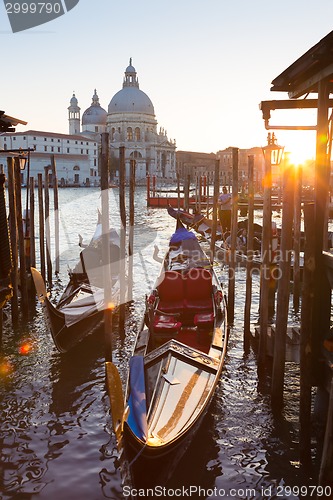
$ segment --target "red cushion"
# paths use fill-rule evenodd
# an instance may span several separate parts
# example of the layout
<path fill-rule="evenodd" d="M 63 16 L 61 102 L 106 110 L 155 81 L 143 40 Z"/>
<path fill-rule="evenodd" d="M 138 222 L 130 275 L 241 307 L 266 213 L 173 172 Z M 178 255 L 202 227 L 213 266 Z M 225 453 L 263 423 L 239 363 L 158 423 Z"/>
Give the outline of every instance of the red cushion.
<path fill-rule="evenodd" d="M 154 319 L 154 332 L 157 333 L 171 333 L 169 334 L 175 333 L 179 331 L 182 325 L 181 322 L 174 320 L 176 319 L 172 316 L 166 316 L 160 315 L 162 316 L 156 316 Z"/>
<path fill-rule="evenodd" d="M 213 327 L 214 323 L 214 314 L 212 313 L 199 313 L 201 314 L 196 314 L 194 317 L 194 325 L 200 328 L 209 328 Z"/>
<path fill-rule="evenodd" d="M 211 299 L 212 293 L 212 278 L 211 274 L 207 269 L 201 268 L 191 268 L 186 274 L 186 289 L 185 294 L 187 300 L 194 300 Z"/>
<path fill-rule="evenodd" d="M 184 281 L 183 276 L 179 273 L 175 271 L 165 271 L 164 278 L 158 286 L 158 294 L 162 302 L 171 302 L 182 301 L 184 297 Z"/>

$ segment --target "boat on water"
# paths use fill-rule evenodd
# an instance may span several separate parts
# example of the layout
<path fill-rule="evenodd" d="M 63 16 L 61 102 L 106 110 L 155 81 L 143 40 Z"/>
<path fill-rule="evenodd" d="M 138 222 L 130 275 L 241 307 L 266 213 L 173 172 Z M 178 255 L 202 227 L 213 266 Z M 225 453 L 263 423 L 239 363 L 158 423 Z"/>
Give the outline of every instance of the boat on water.
<path fill-rule="evenodd" d="M 203 420 L 221 377 L 227 346 L 227 329 L 226 304 L 221 285 L 212 265 L 203 251 L 194 233 L 181 226 L 177 228 L 170 240 L 169 247 L 163 260 L 160 273 L 152 291 L 146 298 L 144 317 L 136 339 L 130 362 L 124 406 L 115 400 L 114 370 L 110 375 L 109 389 L 115 432 L 128 462 L 133 485 L 138 488 L 153 485 L 163 485 L 185 452 Z M 113 363 L 106 363 L 107 371 L 115 369 Z"/>
<path fill-rule="evenodd" d="M 60 299 L 56 305 L 51 302 L 42 277 L 37 269 L 31 267 L 31 271 L 39 301 L 42 303 L 47 321 L 54 342 L 59 352 L 66 352 L 89 334 L 95 331 L 102 323 L 105 306 L 104 295 L 102 251 L 102 226 L 100 213 L 94 235 L 88 245 L 84 245 L 81 237 L 79 245 L 83 248 L 80 254 L 80 260 L 73 269 L 69 271 L 69 281 Z M 112 283 L 112 291 L 114 307 L 117 307 L 119 300 L 119 271 L 120 243 L 118 233 L 111 228 L 109 237 Z"/>
<path fill-rule="evenodd" d="M 197 214 L 192 214 L 181 209 L 175 209 L 170 206 L 167 209 L 170 216 L 181 221 L 189 227 L 194 229 L 204 241 L 210 243 L 212 233 L 213 221 L 201 213 Z M 230 262 L 230 234 L 224 234 L 219 223 L 217 223 L 216 232 L 215 253 L 216 259 L 224 263 Z M 251 261 L 253 265 L 260 266 L 260 260 L 259 256 L 261 247 L 261 241 L 262 227 L 256 223 L 254 225 L 254 256 L 251 257 Z M 248 260 L 246 248 L 243 250 L 236 249 L 236 264 L 245 266 Z M 247 229 L 247 220 L 238 221 L 238 230 L 240 234 L 243 229 Z"/>

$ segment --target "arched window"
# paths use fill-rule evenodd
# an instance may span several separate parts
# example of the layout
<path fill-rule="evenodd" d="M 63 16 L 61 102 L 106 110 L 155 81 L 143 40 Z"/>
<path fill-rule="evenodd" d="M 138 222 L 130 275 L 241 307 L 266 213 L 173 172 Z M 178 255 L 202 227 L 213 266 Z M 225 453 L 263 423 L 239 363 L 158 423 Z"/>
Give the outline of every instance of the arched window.
<path fill-rule="evenodd" d="M 127 140 L 129 141 L 133 141 L 133 132 L 132 127 L 128 127 L 127 130 Z"/>
<path fill-rule="evenodd" d="M 137 127 L 135 129 L 135 139 L 136 141 L 140 141 L 141 134 L 140 133 L 140 129 L 141 128 Z"/>
<path fill-rule="evenodd" d="M 115 130 L 114 126 L 111 130 L 111 139 L 113 142 L 114 138 Z"/>

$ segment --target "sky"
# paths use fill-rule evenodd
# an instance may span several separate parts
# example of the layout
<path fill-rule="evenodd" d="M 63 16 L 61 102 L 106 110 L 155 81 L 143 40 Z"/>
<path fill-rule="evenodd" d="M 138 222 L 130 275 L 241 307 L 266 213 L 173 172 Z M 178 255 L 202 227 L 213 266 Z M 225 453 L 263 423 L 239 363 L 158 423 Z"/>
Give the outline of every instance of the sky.
<path fill-rule="evenodd" d="M 79 0 L 78 4 L 64 15 L 43 25 L 12 34 L 4 3 L 0 4 L 1 75 L 1 109 L 10 115 L 28 122 L 28 126 L 18 126 L 15 131 L 34 130 L 68 133 L 68 108 L 70 99 L 74 91 L 81 107 L 81 115 L 90 106 L 95 87 L 102 106 L 106 110 L 113 95 L 121 89 L 125 70 L 131 57 L 138 76 L 140 87 L 152 100 L 158 124 L 166 130 L 169 138 L 176 140 L 177 149 L 210 153 L 229 147 L 249 148 L 266 144 L 267 133 L 259 106 L 260 101 L 276 99 L 288 99 L 286 93 L 270 92 L 271 81 L 332 30 L 333 0 L 319 0 L 315 4 L 307 0 L 281 0 L 277 3 L 266 0 L 171 0 L 164 2 L 157 0 Z M 279 144 L 285 146 L 285 150 L 309 158 L 315 157 L 315 132 L 278 131 L 276 135 Z M 271 125 L 316 125 L 316 114 L 314 110 L 272 111 Z"/>

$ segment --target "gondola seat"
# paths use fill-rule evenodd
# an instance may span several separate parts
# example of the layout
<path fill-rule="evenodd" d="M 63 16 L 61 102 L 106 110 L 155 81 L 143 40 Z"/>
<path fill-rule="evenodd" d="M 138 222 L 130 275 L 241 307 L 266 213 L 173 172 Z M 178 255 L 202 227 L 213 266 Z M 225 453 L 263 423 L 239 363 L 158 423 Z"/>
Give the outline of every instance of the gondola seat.
<path fill-rule="evenodd" d="M 194 325 L 200 330 L 212 329 L 214 325 L 214 313 L 212 312 L 210 313 L 204 313 L 196 314 L 194 317 Z"/>
<path fill-rule="evenodd" d="M 154 319 L 154 333 L 160 334 L 171 334 L 178 333 L 182 325 L 182 324 L 179 320 L 178 322 L 174 316 L 158 315 L 156 315 Z"/>
<path fill-rule="evenodd" d="M 192 268 L 186 273 L 185 288 L 186 288 L 185 295 L 185 309 L 190 313 L 198 312 L 199 313 L 208 313 L 213 311 L 213 303 L 212 294 L 213 290 L 212 285 L 212 278 L 211 274 L 207 269 L 201 268 Z"/>
<path fill-rule="evenodd" d="M 168 313 L 182 313 L 184 308 L 184 281 L 183 276 L 179 273 L 175 271 L 166 271 L 164 275 L 164 279 L 158 286 L 158 294 L 159 298 L 158 309 L 163 312 Z"/>
<path fill-rule="evenodd" d="M 177 337 L 179 333 L 182 326 L 182 323 L 176 320 L 174 316 L 170 315 L 156 315 L 154 319 L 153 331 L 154 333 L 154 342 L 156 347 L 157 347 L 172 339 Z"/>

